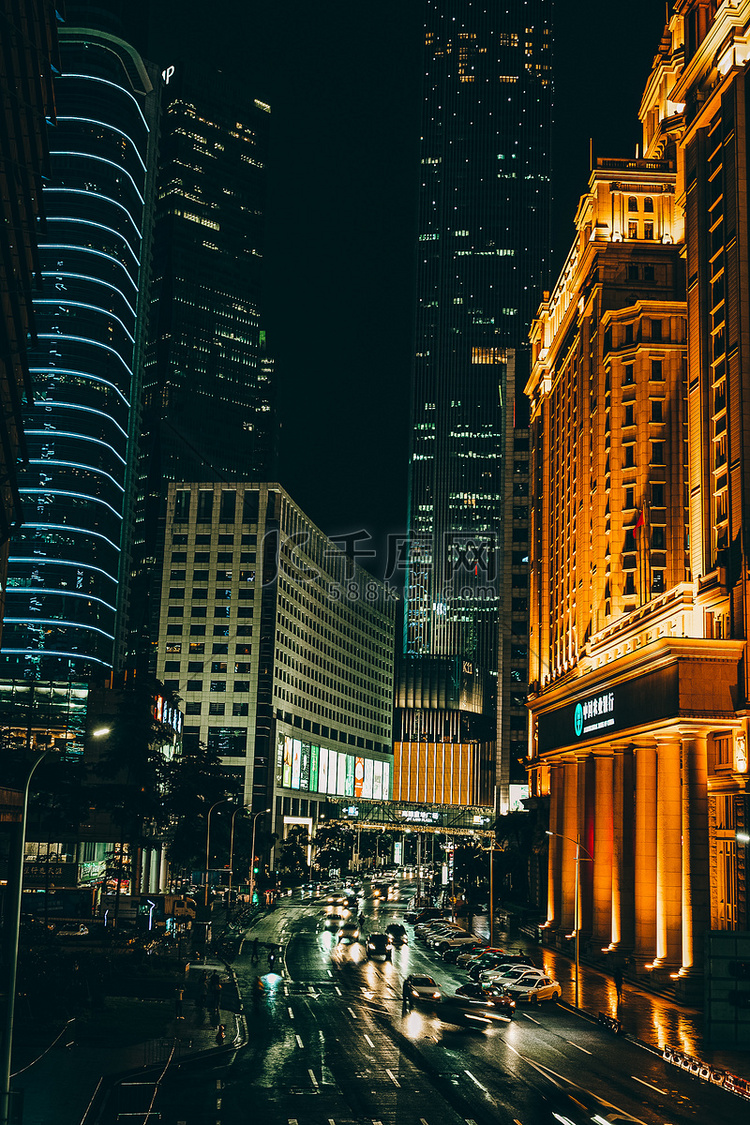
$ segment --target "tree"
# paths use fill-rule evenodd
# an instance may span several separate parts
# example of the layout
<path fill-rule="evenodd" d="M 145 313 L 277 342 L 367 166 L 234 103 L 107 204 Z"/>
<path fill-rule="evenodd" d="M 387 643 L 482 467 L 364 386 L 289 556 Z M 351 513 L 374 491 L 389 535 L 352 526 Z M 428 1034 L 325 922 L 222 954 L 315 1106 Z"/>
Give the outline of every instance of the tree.
<path fill-rule="evenodd" d="M 334 868 L 340 871 L 348 871 L 354 844 L 354 834 L 350 827 L 334 822 L 319 824 L 313 841 L 317 850 L 312 866 L 322 872 L 327 872 Z"/>
<path fill-rule="evenodd" d="M 303 825 L 293 825 L 289 830 L 288 834 L 281 844 L 277 863 L 277 867 L 283 886 L 297 886 L 309 877 L 309 869 L 307 861 L 307 849 L 310 843 L 310 839 L 306 829 Z"/>
<path fill-rule="evenodd" d="M 206 818 L 210 807 L 220 800 L 240 802 L 240 781 L 223 770 L 218 752 L 201 743 L 191 742 L 167 765 L 165 779 L 165 801 L 169 821 L 167 831 L 169 860 L 174 869 L 184 874 L 204 868 L 207 829 Z M 212 854 L 209 858 L 209 864 L 221 848 L 228 855 L 229 824 L 226 819 L 212 817 L 211 830 Z"/>

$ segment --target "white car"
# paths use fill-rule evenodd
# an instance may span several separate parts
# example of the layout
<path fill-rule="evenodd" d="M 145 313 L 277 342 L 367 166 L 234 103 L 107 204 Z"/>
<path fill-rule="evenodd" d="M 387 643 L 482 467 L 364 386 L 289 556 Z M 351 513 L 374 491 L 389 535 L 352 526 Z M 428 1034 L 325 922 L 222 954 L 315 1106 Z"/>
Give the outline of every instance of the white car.
<path fill-rule="evenodd" d="M 558 1001 L 561 997 L 561 985 L 556 981 L 540 972 L 534 975 L 524 976 L 515 983 L 506 986 L 506 993 L 517 1001 L 524 1001 L 536 1003 L 545 1000 Z"/>
<path fill-rule="evenodd" d="M 496 984 L 502 987 L 506 987 L 512 983 L 515 983 L 529 973 L 533 976 L 539 975 L 539 971 L 527 965 L 511 964 L 503 964 L 495 968 L 481 973 L 479 979 L 482 984 Z"/>
<path fill-rule="evenodd" d="M 443 997 L 443 993 L 435 980 L 428 975 L 412 974 L 404 980 L 402 991 L 403 1002 L 407 1005 L 411 1005 L 420 1003 L 431 1004 L 440 1002 Z"/>
<path fill-rule="evenodd" d="M 465 931 L 448 931 L 431 936 L 427 944 L 432 948 L 442 952 L 444 948 L 447 948 L 449 943 L 461 939 L 470 939 L 470 935 Z"/>

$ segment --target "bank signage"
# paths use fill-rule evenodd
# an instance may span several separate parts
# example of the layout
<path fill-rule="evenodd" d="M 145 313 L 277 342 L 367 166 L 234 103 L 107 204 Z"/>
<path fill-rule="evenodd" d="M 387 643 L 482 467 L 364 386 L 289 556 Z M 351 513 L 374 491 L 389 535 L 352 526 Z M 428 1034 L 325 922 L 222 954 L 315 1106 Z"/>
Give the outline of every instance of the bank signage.
<path fill-rule="evenodd" d="M 576 737 L 615 726 L 615 691 L 609 691 L 587 699 L 576 704 L 574 712 L 574 731 Z"/>

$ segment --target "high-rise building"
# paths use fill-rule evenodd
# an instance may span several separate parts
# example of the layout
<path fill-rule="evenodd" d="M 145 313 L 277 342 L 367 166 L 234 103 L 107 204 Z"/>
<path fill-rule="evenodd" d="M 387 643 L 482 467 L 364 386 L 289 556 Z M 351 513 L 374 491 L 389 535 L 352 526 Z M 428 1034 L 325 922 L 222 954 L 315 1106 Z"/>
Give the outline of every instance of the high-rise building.
<path fill-rule="evenodd" d="M 224 74 L 177 62 L 162 71 L 164 108 L 162 119 L 148 341 L 145 363 L 131 643 L 134 651 L 150 650 L 158 625 L 165 492 L 170 481 L 268 480 L 272 472 L 276 436 L 271 362 L 260 317 L 270 108 Z"/>
<path fill-rule="evenodd" d="M 69 27 L 60 30 L 61 75 L 56 81 L 57 127 L 51 138 L 50 172 L 42 191 L 47 220 L 40 248 L 41 292 L 33 299 L 38 343 L 29 360 L 35 401 L 23 410 L 29 460 L 18 482 L 25 522 L 11 549 L 2 665 L 5 674 L 50 679 L 82 678 L 114 666 L 118 628 L 118 592 L 128 572 L 128 523 L 131 515 L 132 457 L 139 394 L 143 315 L 147 286 L 151 196 L 154 190 L 156 101 L 152 73 L 131 45 L 109 32 Z"/>
<path fill-rule="evenodd" d="M 714 6 L 690 0 L 675 5 L 660 43 L 640 107 L 644 160 L 597 160 L 577 216 L 578 236 L 561 278 L 534 325 L 531 381 L 533 494 L 531 617 L 532 725 L 528 759 L 533 794 L 550 808 L 548 931 L 561 946 L 578 920 L 581 939 L 625 957 L 696 999 L 705 991 L 712 1041 L 746 1045 L 750 1027 L 732 967 L 748 924 L 747 877 L 748 797 L 747 509 L 750 427 L 743 405 L 750 379 L 750 337 L 746 331 L 750 221 L 745 190 L 750 3 Z"/>
<path fill-rule="evenodd" d="M 486 680 L 486 713 L 492 716 L 499 701 L 499 753 L 507 755 L 510 742 L 511 669 L 526 681 L 525 628 L 513 645 L 511 619 L 512 564 L 517 561 L 517 582 L 525 584 L 526 548 L 520 533 L 513 559 L 514 408 L 521 347 L 546 281 L 549 239 L 551 87 L 551 4 L 546 0 L 497 6 L 474 0 L 427 0 L 426 8 L 417 277 L 417 302 L 410 459 L 409 524 L 404 640 L 405 657 L 460 657 L 478 666 Z M 507 806 L 507 761 L 494 763 L 501 790 L 497 806 Z M 519 478 L 526 473 L 527 457 L 519 457 Z"/>
<path fill-rule="evenodd" d="M 32 293 L 39 280 L 38 234 L 37 221 L 43 220 L 42 177 L 48 170 L 47 122 L 54 122 L 53 74 L 59 67 L 56 10 L 51 0 L 5 0 L 0 6 L 0 39 L 4 63 L 0 71 L 0 96 L 4 109 L 0 121 L 0 359 L 0 573 L 0 629 L 4 610 L 9 537 L 22 521 L 23 507 L 18 490 L 17 461 L 25 455 L 22 415 L 24 401 L 31 401 L 33 393 L 28 366 L 28 341 L 34 338 Z"/>
<path fill-rule="evenodd" d="M 216 482 L 169 484 L 157 668 L 167 690 L 180 693 L 185 705 L 184 743 L 201 741 L 220 754 L 225 769 L 237 775 L 244 803 L 257 811 L 272 808 L 272 829 L 282 838 L 292 823 L 316 824 L 329 796 L 388 800 L 392 787 L 392 709 L 395 606 L 385 586 L 355 564 L 314 526 L 279 485 Z"/>

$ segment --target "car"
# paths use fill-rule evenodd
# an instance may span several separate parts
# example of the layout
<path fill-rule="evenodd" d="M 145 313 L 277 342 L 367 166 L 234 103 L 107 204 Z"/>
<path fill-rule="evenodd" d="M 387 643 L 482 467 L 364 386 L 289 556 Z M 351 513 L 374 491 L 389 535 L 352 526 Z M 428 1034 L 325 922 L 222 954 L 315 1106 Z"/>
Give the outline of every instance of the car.
<path fill-rule="evenodd" d="M 517 965 L 524 965 L 528 967 L 534 967 L 529 957 L 522 961 L 513 955 L 509 955 L 504 952 L 501 952 L 492 954 L 488 953 L 484 954 L 476 961 L 471 964 L 468 969 L 469 976 L 474 980 L 478 980 L 481 973 L 491 969 L 494 969 L 501 965 L 507 965 L 510 967 Z"/>
<path fill-rule="evenodd" d="M 79 924 L 77 927 L 70 925 L 65 926 L 58 930 L 57 929 L 56 937 L 80 937 L 89 935 L 89 928 L 83 924 Z"/>
<path fill-rule="evenodd" d="M 452 923 L 439 923 L 422 929 L 418 927 L 415 931 L 415 936 L 427 944 L 430 944 L 437 939 L 451 935 L 455 935 L 462 931 L 460 927 Z"/>
<path fill-rule="evenodd" d="M 503 987 L 516 983 L 528 975 L 534 976 L 539 974 L 539 970 L 525 966 L 502 964 L 493 970 L 489 970 L 480 974 L 479 981 L 482 985 L 491 984 L 496 984 Z"/>
<path fill-rule="evenodd" d="M 462 968 L 468 968 L 479 960 L 480 957 L 485 955 L 490 956 L 504 953 L 499 947 L 491 947 L 486 944 L 483 949 L 478 950 L 475 954 L 468 951 L 464 954 L 459 955 L 457 959 L 457 965 Z"/>
<path fill-rule="evenodd" d="M 508 1023 L 511 1017 L 503 1010 L 488 999 L 482 998 L 475 999 L 459 995 L 443 997 L 439 1010 L 439 1017 L 444 1022 L 453 1023 L 465 1026 L 472 1026 L 482 1029 L 493 1024 Z"/>
<path fill-rule="evenodd" d="M 558 1001 L 561 997 L 562 991 L 560 983 L 538 971 L 536 975 L 524 976 L 515 983 L 506 987 L 506 991 L 514 1000 L 535 1003 L 546 1000 Z"/>
<path fill-rule="evenodd" d="M 504 1013 L 507 1017 L 512 1019 L 516 1008 L 515 1000 L 501 988 L 494 986 L 486 988 L 475 982 L 469 982 L 456 990 L 456 995 L 475 1000 L 484 1000 L 492 1003 L 495 1008 Z"/>
<path fill-rule="evenodd" d="M 328 930 L 339 929 L 342 924 L 347 920 L 348 916 L 334 911 L 325 915 L 323 919 L 323 927 Z"/>
<path fill-rule="evenodd" d="M 460 957 L 464 955 L 468 952 L 473 953 L 481 953 L 485 947 L 483 942 L 477 939 L 472 943 L 457 940 L 442 952 L 442 958 L 446 963 L 457 964 Z"/>
<path fill-rule="evenodd" d="M 380 956 L 384 960 L 392 960 L 392 946 L 389 934 L 377 932 L 368 934 L 366 945 L 366 955 L 369 960 Z"/>
<path fill-rule="evenodd" d="M 467 932 L 457 932 L 454 934 L 446 934 L 439 938 L 429 942 L 430 946 L 441 955 L 448 949 L 474 944 L 474 940 L 473 936 Z"/>
<path fill-rule="evenodd" d="M 432 1005 L 443 1000 L 443 993 L 435 980 L 430 976 L 423 974 L 411 974 L 405 978 L 402 988 L 402 997 L 405 1005 L 424 1004 Z"/>
<path fill-rule="evenodd" d="M 389 936 L 393 945 L 404 945 L 408 944 L 408 936 L 405 928 L 401 923 L 393 922 L 386 926 L 385 931 Z"/>
<path fill-rule="evenodd" d="M 344 944 L 351 944 L 359 941 L 360 933 L 359 926 L 356 921 L 347 920 L 342 923 L 339 928 L 337 938 L 338 942 Z"/>
<path fill-rule="evenodd" d="M 411 918 L 405 915 L 405 921 L 413 921 L 416 925 L 425 921 L 439 918 L 444 919 L 444 914 L 441 909 L 432 907 L 421 908 L 421 909 L 408 912 L 414 916 Z"/>

